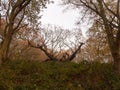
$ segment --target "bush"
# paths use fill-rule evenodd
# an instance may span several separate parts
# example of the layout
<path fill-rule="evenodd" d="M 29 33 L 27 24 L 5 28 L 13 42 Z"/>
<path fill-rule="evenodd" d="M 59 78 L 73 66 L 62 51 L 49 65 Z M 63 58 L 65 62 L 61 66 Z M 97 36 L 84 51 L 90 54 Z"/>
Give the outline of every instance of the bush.
<path fill-rule="evenodd" d="M 82 62 L 78 64 L 76 64 L 72 62 L 43 62 L 43 63 L 36 61 L 31 61 L 17 60 L 15 61 L 11 61 L 3 64 L 0 69 L 0 90 L 120 90 L 120 77 L 118 76 L 113 73 L 112 64 L 101 64 L 97 62 L 86 63 Z"/>

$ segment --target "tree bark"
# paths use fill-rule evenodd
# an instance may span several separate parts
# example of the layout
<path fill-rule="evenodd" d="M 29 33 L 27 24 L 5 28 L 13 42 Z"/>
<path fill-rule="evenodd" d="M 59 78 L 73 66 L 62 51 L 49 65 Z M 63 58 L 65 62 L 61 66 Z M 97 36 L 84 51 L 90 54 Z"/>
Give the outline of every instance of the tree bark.
<path fill-rule="evenodd" d="M 114 63 L 114 70 L 116 74 L 120 74 L 120 55 L 117 53 L 113 55 Z"/>
<path fill-rule="evenodd" d="M 9 20 L 11 21 L 9 25 L 8 24 L 8 28 L 6 28 L 6 31 L 8 32 L 4 32 L 5 34 L 3 40 L 0 45 L 0 63 L 1 63 L 5 62 L 8 58 L 9 49 L 12 38 L 14 30 L 13 32 L 13 24 L 14 20 Z M 10 17 L 10 19 L 11 19 L 11 18 Z"/>
<path fill-rule="evenodd" d="M 12 37 L 9 33 L 9 36 L 8 34 L 2 42 L 0 48 L 0 63 L 1 63 L 5 62 L 8 58 L 9 48 L 12 38 Z"/>

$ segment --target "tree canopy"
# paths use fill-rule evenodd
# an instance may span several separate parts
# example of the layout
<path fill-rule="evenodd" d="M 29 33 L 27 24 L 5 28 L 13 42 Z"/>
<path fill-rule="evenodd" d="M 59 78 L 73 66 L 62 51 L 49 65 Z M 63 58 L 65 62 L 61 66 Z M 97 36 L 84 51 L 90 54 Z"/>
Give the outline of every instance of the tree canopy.
<path fill-rule="evenodd" d="M 39 21 L 38 20 L 40 17 L 40 12 L 41 12 L 43 8 L 45 8 L 47 3 L 49 3 L 49 1 L 47 0 L 1 0 L 1 16 L 0 18 L 4 18 L 6 23 L 5 28 L 3 30 L 3 34 L 1 36 L 2 42 L 0 44 L 0 62 L 2 62 L 6 60 L 8 56 L 9 49 L 9 45 L 10 46 L 13 35 L 21 29 L 19 28 L 21 28 L 27 25 L 30 26 L 34 26 L 38 25 Z"/>
<path fill-rule="evenodd" d="M 84 19 L 86 16 L 89 17 L 91 19 L 93 18 L 95 22 L 100 24 L 100 28 L 101 26 L 105 29 L 103 29 L 105 32 L 107 36 L 108 45 L 109 45 L 112 56 L 114 60 L 114 65 L 116 72 L 120 72 L 120 0 L 92 0 L 67 0 L 63 1 L 64 4 L 71 5 L 75 7 L 75 8 L 79 8 L 81 10 L 82 8 L 82 12 Z"/>

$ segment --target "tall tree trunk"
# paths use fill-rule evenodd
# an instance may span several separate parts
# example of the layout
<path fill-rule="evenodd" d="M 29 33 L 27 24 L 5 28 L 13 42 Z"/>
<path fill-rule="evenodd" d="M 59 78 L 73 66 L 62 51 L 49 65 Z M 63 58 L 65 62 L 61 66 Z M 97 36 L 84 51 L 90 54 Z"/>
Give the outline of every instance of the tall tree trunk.
<path fill-rule="evenodd" d="M 118 53 L 117 53 L 113 55 L 114 63 L 114 70 L 116 74 L 120 74 L 120 54 Z"/>
<path fill-rule="evenodd" d="M 10 35 L 9 37 L 7 36 L 2 43 L 0 49 L 0 63 L 1 63 L 5 62 L 8 58 L 9 48 L 11 40 L 11 39 Z"/>
<path fill-rule="evenodd" d="M 119 39 L 117 39 L 115 44 L 114 45 L 113 49 L 111 49 L 113 60 L 114 58 L 114 70 L 116 74 L 120 74 L 120 43 Z"/>

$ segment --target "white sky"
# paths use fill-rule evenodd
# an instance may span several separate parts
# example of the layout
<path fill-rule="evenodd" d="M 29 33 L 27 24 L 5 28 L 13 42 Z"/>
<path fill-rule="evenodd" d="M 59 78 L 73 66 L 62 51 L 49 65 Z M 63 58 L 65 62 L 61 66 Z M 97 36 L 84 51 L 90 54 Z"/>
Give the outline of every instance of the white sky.
<path fill-rule="evenodd" d="M 41 20 L 42 22 L 42 24 L 51 24 L 61 26 L 65 28 L 70 28 L 70 29 L 75 27 L 75 22 L 78 16 L 79 15 L 77 11 L 73 10 L 71 10 L 64 12 L 65 8 L 66 7 L 64 7 L 58 4 L 60 4 L 59 1 L 61 0 L 55 0 L 54 3 L 55 4 L 49 4 L 47 5 L 47 9 L 44 10 L 43 15 Z"/>
<path fill-rule="evenodd" d="M 80 13 L 76 10 L 78 9 L 74 10 L 75 9 L 68 10 L 64 12 L 65 8 L 64 6 L 60 5 L 60 0 L 54 0 L 54 4 L 48 4 L 47 6 L 47 10 L 46 8 L 42 14 L 43 15 L 41 19 L 42 25 L 50 24 L 55 25 L 61 26 L 62 27 L 66 29 L 71 29 L 77 27 L 75 24 L 77 20 L 80 15 Z M 79 27 L 83 30 L 82 31 L 84 36 L 86 36 L 85 33 L 88 28 L 88 25 L 84 24 Z"/>

